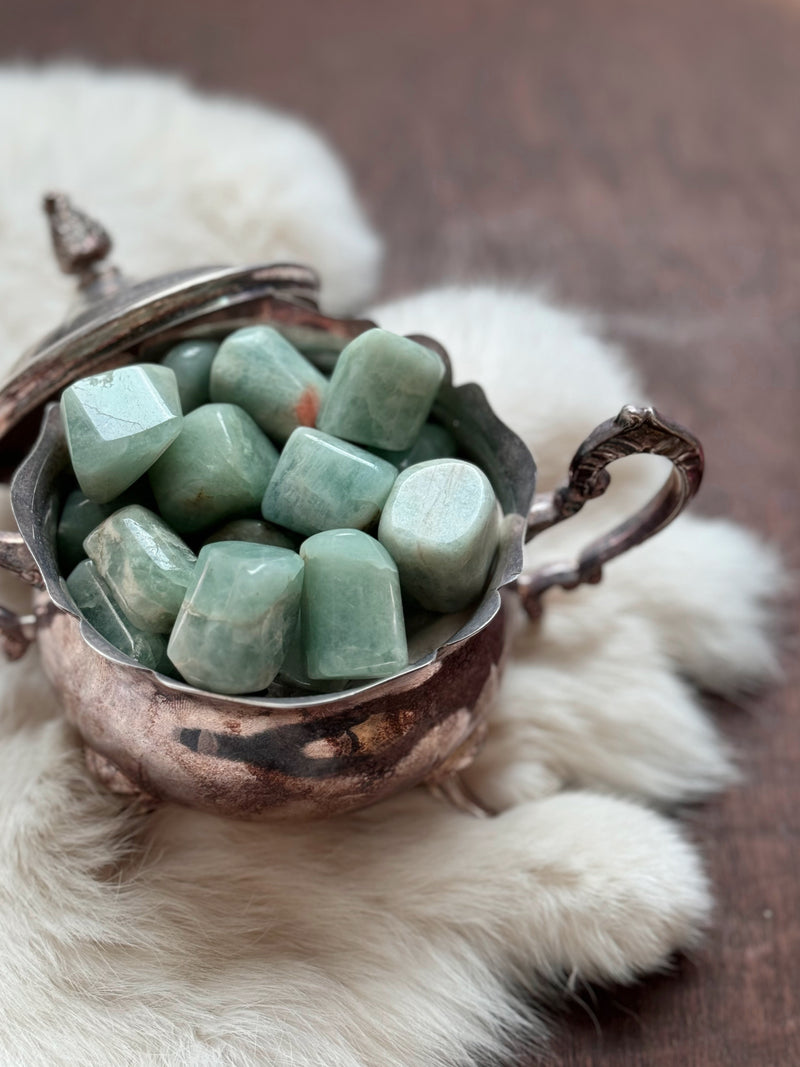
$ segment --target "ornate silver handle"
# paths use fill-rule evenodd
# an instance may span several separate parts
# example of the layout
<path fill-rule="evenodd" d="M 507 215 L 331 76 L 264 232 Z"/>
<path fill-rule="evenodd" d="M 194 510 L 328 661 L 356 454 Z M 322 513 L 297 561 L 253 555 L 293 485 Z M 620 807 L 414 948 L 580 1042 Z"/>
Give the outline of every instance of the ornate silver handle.
<path fill-rule="evenodd" d="M 550 494 L 537 494 L 528 517 L 526 540 L 577 513 L 587 501 L 601 496 L 611 481 L 606 467 L 615 460 L 632 454 L 654 454 L 664 456 L 673 462 L 673 470 L 659 493 L 642 509 L 608 533 L 592 542 L 575 562 L 556 562 L 518 579 L 517 588 L 526 611 L 534 619 L 541 614 L 541 596 L 554 584 L 570 590 L 583 583 L 596 583 L 600 581 L 604 564 L 660 531 L 679 514 L 697 492 L 702 479 L 704 460 L 701 444 L 688 430 L 659 414 L 655 409 L 625 406 L 616 417 L 598 426 L 580 446 L 570 465 L 568 483 Z"/>
<path fill-rule="evenodd" d="M 36 587 L 42 587 L 43 583 L 39 570 L 22 536 L 15 532 L 0 532 L 0 568 L 9 570 L 25 582 Z M 0 648 L 9 660 L 15 660 L 21 657 L 35 638 L 35 629 L 36 621 L 33 615 L 20 615 L 0 606 Z"/>

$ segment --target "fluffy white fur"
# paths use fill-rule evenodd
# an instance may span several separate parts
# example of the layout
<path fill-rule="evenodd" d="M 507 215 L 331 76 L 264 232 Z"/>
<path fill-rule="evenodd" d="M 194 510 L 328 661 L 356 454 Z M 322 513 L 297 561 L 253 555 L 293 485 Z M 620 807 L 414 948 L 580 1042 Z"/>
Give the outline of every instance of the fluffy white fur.
<path fill-rule="evenodd" d="M 258 825 L 225 821 L 173 807 L 142 815 L 95 787 L 87 777 L 74 736 L 59 717 L 57 701 L 39 673 L 36 652 L 0 670 L 0 1060 L 6 1065 L 271 1065 L 275 1067 L 448 1067 L 500 1061 L 512 1043 L 544 1034 L 533 1003 L 582 979 L 623 982 L 665 965 L 672 953 L 692 947 L 709 917 L 709 891 L 696 852 L 674 822 L 646 806 L 705 796 L 731 779 L 731 759 L 690 684 L 727 693 L 764 682 L 776 671 L 765 603 L 780 581 L 779 562 L 758 540 L 727 522 L 685 517 L 656 539 L 610 566 L 600 587 L 550 595 L 542 624 L 517 623 L 514 649 L 487 745 L 469 776 L 474 788 L 506 810 L 494 821 L 477 821 L 447 809 L 419 790 L 358 814 L 315 825 Z M 14 164 L 0 175 L 0 331 L 4 364 L 59 316 L 65 290 L 53 275 L 35 202 L 41 188 L 61 185 L 113 228 L 123 265 L 141 275 L 192 262 L 303 258 L 322 270 L 329 306 L 353 305 L 370 289 L 379 252 L 336 160 L 308 128 L 260 109 L 192 95 L 177 82 L 138 75 L 19 70 L 0 75 L 0 137 Z M 530 294 L 477 288 L 434 291 L 374 310 L 387 328 L 426 331 L 449 347 L 459 379 L 483 381 L 499 413 L 528 440 L 540 464 L 543 488 L 558 482 L 580 437 L 627 402 L 643 400 L 641 384 L 621 354 L 589 332 L 579 317 Z M 627 461 L 615 467 L 613 493 L 532 548 L 529 563 L 567 551 L 614 520 L 664 476 L 655 464 Z"/>
<path fill-rule="evenodd" d="M 223 97 L 197 97 L 180 80 L 132 72 L 103 74 L 101 87 L 96 71 L 67 66 L 36 70 L 7 68 L 0 72 L 0 124 L 3 165 L 0 169 L 0 236 L 3 259 L 3 314 L 0 323 L 0 345 L 5 355 L 38 340 L 51 323 L 61 318 L 74 290 L 70 281 L 60 276 L 49 252 L 49 240 L 39 201 L 49 189 L 65 190 L 106 224 L 114 237 L 117 260 L 132 277 L 143 277 L 193 265 L 261 262 L 264 258 L 305 263 L 320 271 L 324 305 L 334 312 L 360 307 L 374 289 L 381 248 L 354 196 L 349 176 L 322 137 L 296 118 Z"/>

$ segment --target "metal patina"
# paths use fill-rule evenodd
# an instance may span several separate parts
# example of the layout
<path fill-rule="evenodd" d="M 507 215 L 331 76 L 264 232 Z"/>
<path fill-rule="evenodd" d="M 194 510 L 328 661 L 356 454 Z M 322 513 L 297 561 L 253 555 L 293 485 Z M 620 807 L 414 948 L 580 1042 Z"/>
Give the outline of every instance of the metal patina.
<path fill-rule="evenodd" d="M 0 533 L 0 565 L 35 587 L 33 615 L 21 616 L 0 607 L 0 644 L 9 658 L 18 658 L 36 638 L 45 671 L 59 693 L 66 714 L 84 739 L 89 769 L 112 790 L 151 802 L 171 800 L 221 814 L 253 818 L 318 817 L 360 808 L 421 783 L 471 814 L 488 814 L 458 776 L 472 760 L 484 735 L 503 665 L 508 598 L 518 594 L 532 619 L 540 615 L 542 594 L 554 584 L 567 588 L 600 580 L 604 563 L 660 530 L 678 514 L 699 488 L 703 466 L 702 448 L 692 434 L 650 409 L 629 407 L 596 429 L 576 451 L 566 484 L 554 493 L 535 496 L 535 463 L 525 444 L 494 415 L 479 385 L 453 386 L 446 353 L 434 339 L 413 336 L 441 353 L 448 370 L 433 413 L 457 440 L 461 454 L 481 466 L 491 481 L 504 515 L 500 546 L 486 593 L 469 620 L 458 619 L 438 643 L 397 676 L 320 696 L 283 695 L 276 684 L 264 694 L 244 698 L 215 695 L 159 675 L 124 656 L 79 617 L 59 573 L 55 544 L 56 523 L 68 482 L 69 463 L 57 399 L 63 387 L 85 375 L 134 362 L 158 359 L 177 339 L 219 337 L 245 324 L 270 323 L 301 347 L 325 371 L 345 343 L 376 324 L 366 320 L 328 317 L 317 308 L 317 277 L 304 266 L 281 265 L 193 270 L 134 284 L 106 261 L 112 243 L 104 229 L 56 193 L 45 200 L 58 263 L 78 279 L 80 301 L 74 317 L 24 356 L 0 391 L 0 437 L 5 475 L 16 467 L 10 497 L 19 532 Z M 574 513 L 608 487 L 608 463 L 636 452 L 669 457 L 674 467 L 663 488 L 648 505 L 607 535 L 590 544 L 576 562 L 557 563 L 523 576 L 523 542 Z"/>

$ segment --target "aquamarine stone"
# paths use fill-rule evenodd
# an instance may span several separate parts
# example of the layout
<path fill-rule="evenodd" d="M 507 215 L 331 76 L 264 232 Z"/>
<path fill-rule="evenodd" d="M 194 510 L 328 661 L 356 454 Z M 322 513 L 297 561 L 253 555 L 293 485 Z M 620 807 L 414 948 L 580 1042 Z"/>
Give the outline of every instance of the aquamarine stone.
<path fill-rule="evenodd" d="M 210 374 L 211 364 L 220 345 L 217 341 L 190 339 L 179 343 L 171 348 L 161 361 L 163 365 L 172 369 L 176 377 L 182 411 L 184 415 L 210 400 Z"/>
<path fill-rule="evenodd" d="M 210 386 L 211 400 L 237 404 L 250 414 L 269 437 L 282 444 L 297 426 L 314 426 L 321 401 L 328 385 L 327 379 L 276 330 L 268 326 L 258 325 L 236 330 L 223 341 L 212 364 Z"/>
<path fill-rule="evenodd" d="M 206 539 L 206 544 L 227 541 L 240 541 L 273 546 L 294 551 L 297 546 L 290 536 L 272 524 L 265 521 L 254 519 L 236 519 L 225 524 Z"/>
<path fill-rule="evenodd" d="M 196 556 L 181 539 L 154 513 L 138 505 L 131 505 L 116 512 L 97 527 L 85 540 L 84 547 L 88 557 L 93 561 L 101 578 L 108 584 L 114 597 L 132 623 L 142 629 L 159 633 L 169 632 L 180 608 L 196 562 Z"/>
<path fill-rule="evenodd" d="M 167 642 L 163 635 L 144 631 L 133 625 L 126 617 L 114 599 L 107 585 L 103 582 L 91 560 L 85 559 L 72 570 L 66 581 L 67 588 L 77 608 L 94 629 L 112 645 L 131 658 L 147 667 L 166 673 L 174 673 L 166 656 Z"/>
<path fill-rule="evenodd" d="M 378 537 L 397 564 L 403 589 L 428 610 L 440 612 L 458 612 L 480 595 L 483 590 L 496 549 L 499 531 L 498 506 L 490 481 L 476 465 L 457 459 L 445 459 L 418 464 L 399 474 L 382 514 Z"/>
<path fill-rule="evenodd" d="M 140 480 L 118 497 L 106 504 L 98 504 L 90 500 L 79 490 L 74 490 L 67 495 L 59 519 L 56 538 L 57 553 L 62 573 L 69 573 L 81 560 L 86 558 L 82 543 L 92 530 L 116 510 L 133 503 L 147 504 L 152 502 L 148 482 Z"/>
<path fill-rule="evenodd" d="M 56 539 L 58 559 L 62 573 L 70 573 L 85 556 L 83 542 L 90 532 L 115 510 L 116 500 L 105 504 L 98 504 L 90 500 L 79 490 L 73 490 L 66 498 L 58 524 Z"/>
<path fill-rule="evenodd" d="M 201 688 L 224 694 L 257 692 L 266 688 L 277 674 L 295 627 L 303 582 L 303 562 L 296 553 L 274 547 L 240 542 L 219 542 L 201 548 L 193 577 L 167 646 L 169 658 L 188 682 Z"/>
<path fill-rule="evenodd" d="M 371 447 L 396 451 L 410 448 L 417 438 L 428 415 L 445 372 L 444 363 L 437 354 L 416 342 L 381 329 L 371 329 L 355 338 L 341 352 L 317 421 L 318 428 L 330 434 Z"/>
<path fill-rule="evenodd" d="M 376 521 L 397 475 L 397 470 L 390 464 L 363 449 L 313 429 L 297 428 L 286 443 L 263 499 L 262 514 L 269 521 L 306 535 L 341 527 L 366 528 Z"/>
<path fill-rule="evenodd" d="M 213 403 L 199 407 L 184 418 L 181 433 L 150 469 L 149 478 L 160 514 L 178 533 L 187 534 L 206 529 L 230 517 L 257 514 L 267 485 L 277 463 L 278 452 L 249 415 L 233 404 Z"/>
<path fill-rule="evenodd" d="M 61 399 L 61 410 L 73 468 L 81 489 L 93 502 L 104 503 L 112 500 L 136 481 L 168 447 L 180 432 L 182 417 L 176 379 L 172 369 L 159 365 L 137 364 L 94 375 L 77 381 L 65 390 Z"/>
<path fill-rule="evenodd" d="M 436 423 L 427 422 L 423 426 L 417 439 L 409 449 L 397 452 L 379 449 L 371 449 L 378 455 L 391 463 L 401 471 L 415 464 L 433 459 L 454 457 L 457 453 L 458 447 L 455 438 L 447 429 Z"/>
<path fill-rule="evenodd" d="M 384 677 L 405 668 L 408 661 L 401 595 L 397 568 L 386 550 L 373 538 L 359 530 L 339 529 L 320 533 L 306 540 L 299 551 L 305 563 L 301 616 L 307 671 L 311 679 L 359 679 Z"/>
<path fill-rule="evenodd" d="M 308 674 L 302 629 L 302 612 L 300 612 L 282 664 L 277 677 L 277 681 L 308 694 L 314 693 L 325 694 L 344 689 L 347 683 L 347 679 L 312 679 Z"/>

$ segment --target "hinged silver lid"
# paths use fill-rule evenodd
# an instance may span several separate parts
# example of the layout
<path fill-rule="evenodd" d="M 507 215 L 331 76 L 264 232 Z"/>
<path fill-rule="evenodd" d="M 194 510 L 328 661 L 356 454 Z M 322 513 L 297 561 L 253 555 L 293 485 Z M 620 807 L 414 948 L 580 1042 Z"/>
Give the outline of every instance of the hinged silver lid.
<path fill-rule="evenodd" d="M 243 268 L 213 266 L 190 269 L 139 282 L 129 281 L 107 258 L 113 244 L 103 226 L 74 207 L 63 194 L 49 194 L 43 203 L 49 220 L 55 255 L 62 270 L 78 279 L 78 302 L 68 320 L 22 356 L 0 389 L 0 441 L 27 416 L 58 395 L 65 386 L 81 376 L 146 358 L 142 350 L 157 337 L 166 340 L 174 329 L 182 334 L 212 330 L 215 325 L 235 326 L 238 321 L 268 321 L 300 332 L 324 334 L 328 344 L 338 336 L 342 344 L 372 324 L 356 320 L 332 319 L 318 312 L 318 277 L 310 268 L 292 264 L 259 265 Z"/>

